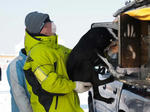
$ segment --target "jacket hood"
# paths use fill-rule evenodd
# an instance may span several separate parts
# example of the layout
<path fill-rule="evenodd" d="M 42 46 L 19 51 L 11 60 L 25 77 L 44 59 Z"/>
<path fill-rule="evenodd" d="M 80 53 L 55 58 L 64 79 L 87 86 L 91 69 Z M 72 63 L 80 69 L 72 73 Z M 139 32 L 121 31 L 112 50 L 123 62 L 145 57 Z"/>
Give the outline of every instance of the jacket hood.
<path fill-rule="evenodd" d="M 57 35 L 45 36 L 36 36 L 32 37 L 31 35 L 26 32 L 25 33 L 25 42 L 24 40 L 25 49 L 28 56 L 29 51 L 35 46 L 38 44 L 44 44 L 52 48 L 57 48 L 58 46 L 58 36 Z"/>

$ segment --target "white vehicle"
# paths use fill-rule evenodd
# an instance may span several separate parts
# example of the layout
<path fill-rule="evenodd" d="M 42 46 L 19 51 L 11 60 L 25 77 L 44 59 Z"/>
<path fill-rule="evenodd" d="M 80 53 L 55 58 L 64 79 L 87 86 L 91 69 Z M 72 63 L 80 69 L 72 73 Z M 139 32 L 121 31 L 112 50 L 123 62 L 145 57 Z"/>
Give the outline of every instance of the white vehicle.
<path fill-rule="evenodd" d="M 88 101 L 89 107 L 89 112 L 150 112 L 150 10 L 149 3 L 150 5 L 150 0 L 136 0 L 134 1 L 129 3 L 124 7 L 118 10 L 114 15 L 118 18 L 118 22 L 117 24 L 109 22 L 107 23 L 94 23 L 91 28 L 96 27 L 106 27 L 118 29 L 119 50 L 118 57 L 114 62 L 117 62 L 117 65 L 115 69 L 118 73 L 122 73 L 126 74 L 125 76 L 105 85 L 99 86 L 99 92 L 102 96 L 107 98 L 112 97 L 115 99 L 113 103 L 112 104 L 108 104 L 102 101 L 93 98 L 93 92 L 92 88 L 89 92 L 89 97 Z M 104 67 L 103 70 L 103 74 L 101 71 L 99 74 L 99 79 L 102 80 L 107 78 L 110 74 L 108 69 Z M 98 69 L 102 69 L 102 65 L 95 67 L 96 71 Z"/>

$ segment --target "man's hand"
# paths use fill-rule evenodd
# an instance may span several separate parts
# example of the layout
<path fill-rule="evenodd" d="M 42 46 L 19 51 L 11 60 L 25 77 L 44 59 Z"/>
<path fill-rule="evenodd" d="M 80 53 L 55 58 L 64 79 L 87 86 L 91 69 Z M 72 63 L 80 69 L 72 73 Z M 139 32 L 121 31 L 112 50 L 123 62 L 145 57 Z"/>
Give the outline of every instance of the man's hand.
<path fill-rule="evenodd" d="M 89 82 L 87 82 L 75 81 L 76 85 L 75 91 L 78 93 L 82 93 L 88 91 L 91 87 L 93 85 Z"/>

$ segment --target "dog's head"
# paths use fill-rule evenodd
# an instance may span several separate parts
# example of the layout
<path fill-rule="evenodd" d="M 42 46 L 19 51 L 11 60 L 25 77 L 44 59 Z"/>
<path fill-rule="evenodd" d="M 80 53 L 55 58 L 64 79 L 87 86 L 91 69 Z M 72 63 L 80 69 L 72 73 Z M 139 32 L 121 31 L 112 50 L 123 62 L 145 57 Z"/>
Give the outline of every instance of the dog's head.
<path fill-rule="evenodd" d="M 89 33 L 88 35 L 90 36 L 88 37 L 92 39 L 90 40 L 96 41 L 92 43 L 95 43 L 95 46 L 98 52 L 103 56 L 104 56 L 104 51 L 111 43 L 117 39 L 117 32 L 118 34 L 117 30 L 112 29 L 104 27 L 98 27 L 90 29 L 88 33 Z"/>

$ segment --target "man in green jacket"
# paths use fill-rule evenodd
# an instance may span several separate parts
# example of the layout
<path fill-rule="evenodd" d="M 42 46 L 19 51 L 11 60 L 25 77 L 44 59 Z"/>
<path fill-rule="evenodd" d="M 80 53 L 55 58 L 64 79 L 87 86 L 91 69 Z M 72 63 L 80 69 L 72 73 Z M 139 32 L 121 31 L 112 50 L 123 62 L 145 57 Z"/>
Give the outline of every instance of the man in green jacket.
<path fill-rule="evenodd" d="M 26 29 L 25 38 L 25 49 L 27 53 L 27 59 L 24 68 L 28 90 L 31 96 L 31 99 L 30 99 L 33 111 L 34 112 L 83 112 L 82 108 L 81 110 L 79 99 L 77 93 L 81 93 L 89 90 L 91 86 L 91 83 L 87 82 L 83 82 L 77 81 L 74 82 L 70 80 L 69 79 L 66 68 L 66 64 L 67 58 L 71 50 L 61 45 L 58 45 L 57 42 L 56 28 L 54 24 L 50 19 L 48 14 L 41 13 L 37 12 L 32 12 L 26 15 L 25 22 Z"/>

